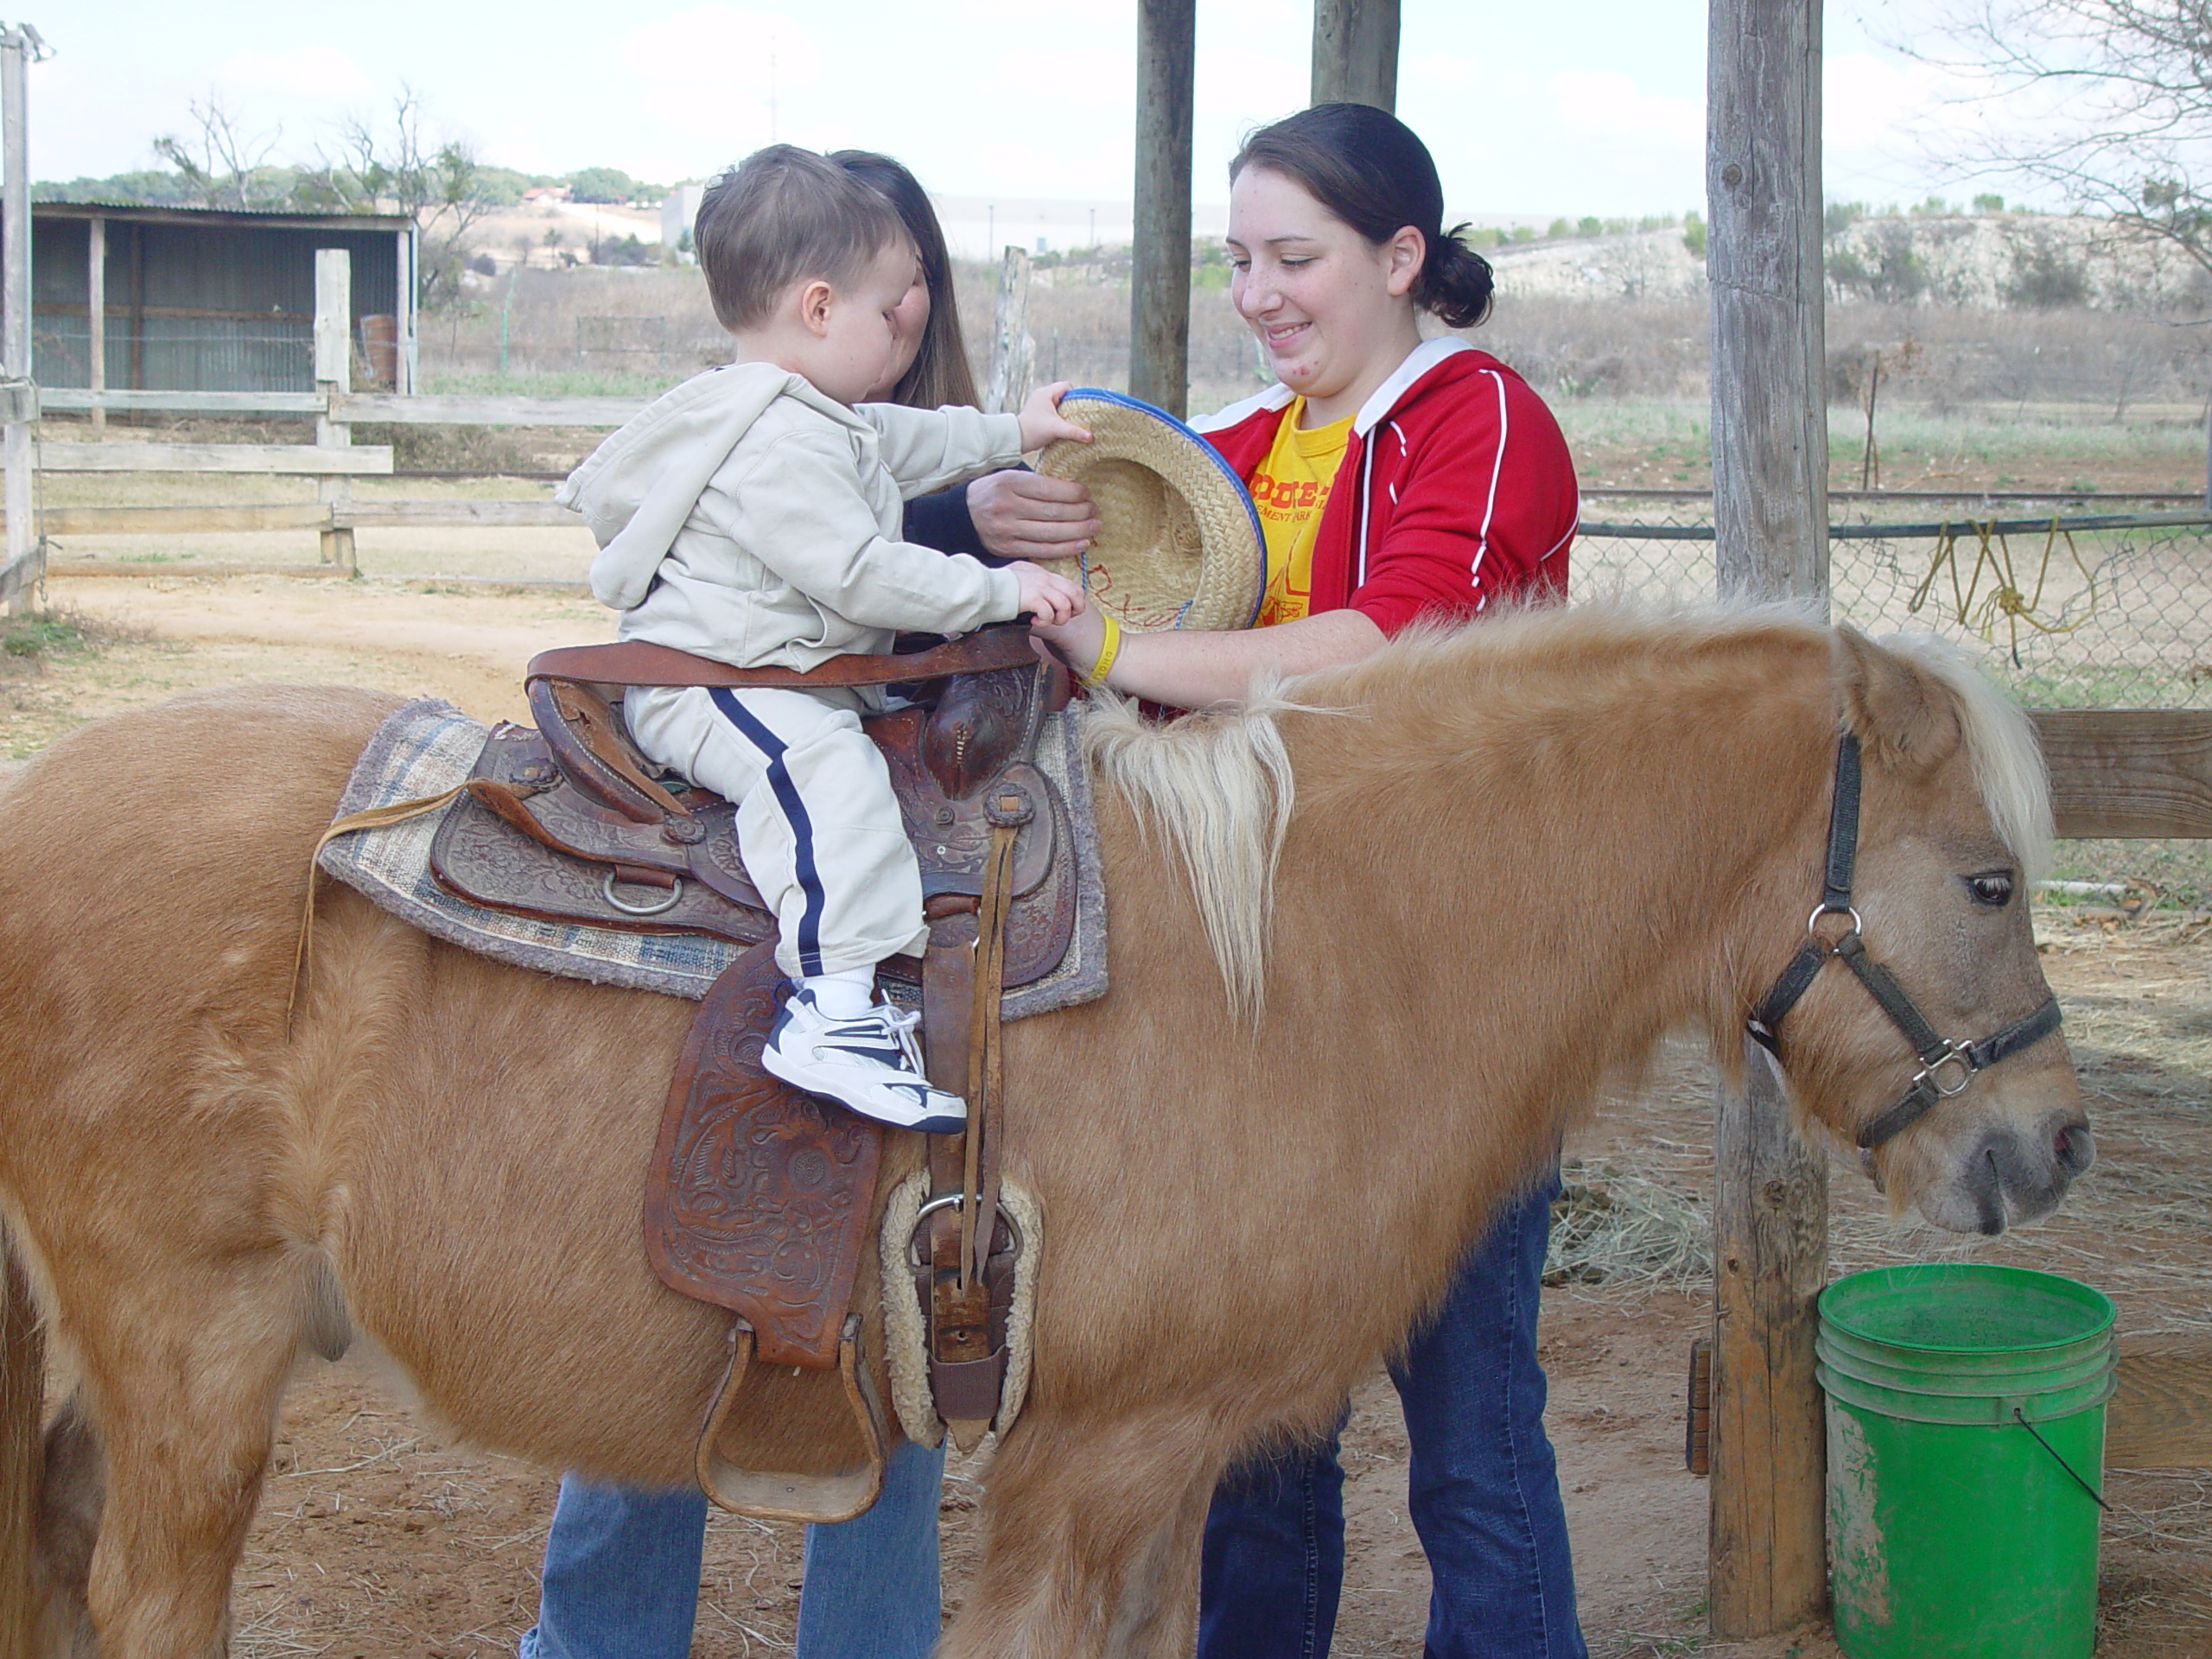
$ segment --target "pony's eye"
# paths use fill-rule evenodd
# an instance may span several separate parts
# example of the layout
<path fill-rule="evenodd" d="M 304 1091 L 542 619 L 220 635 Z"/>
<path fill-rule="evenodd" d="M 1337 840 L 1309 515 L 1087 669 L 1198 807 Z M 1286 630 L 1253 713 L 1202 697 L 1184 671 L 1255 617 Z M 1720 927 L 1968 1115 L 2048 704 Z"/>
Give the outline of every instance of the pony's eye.
<path fill-rule="evenodd" d="M 1974 903 L 1991 907 L 2002 907 L 2010 902 L 2015 889 L 2014 875 L 2009 871 L 1997 871 L 1970 875 L 1963 878 Z"/>

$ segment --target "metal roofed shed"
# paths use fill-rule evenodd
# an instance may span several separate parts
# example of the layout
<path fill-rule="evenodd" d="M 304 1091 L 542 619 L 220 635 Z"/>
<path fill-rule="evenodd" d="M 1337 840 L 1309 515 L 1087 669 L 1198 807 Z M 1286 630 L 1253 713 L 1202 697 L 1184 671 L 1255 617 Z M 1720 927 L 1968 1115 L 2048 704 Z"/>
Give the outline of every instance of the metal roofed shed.
<path fill-rule="evenodd" d="M 375 385 L 403 394 L 415 391 L 418 230 L 406 214 L 330 214 L 88 203 L 33 203 L 32 319 L 34 375 L 43 387 L 131 391 L 312 392 L 315 389 L 315 255 L 319 249 L 344 249 L 352 264 L 350 330 Z M 93 318 L 101 319 L 99 347 L 93 340 Z"/>

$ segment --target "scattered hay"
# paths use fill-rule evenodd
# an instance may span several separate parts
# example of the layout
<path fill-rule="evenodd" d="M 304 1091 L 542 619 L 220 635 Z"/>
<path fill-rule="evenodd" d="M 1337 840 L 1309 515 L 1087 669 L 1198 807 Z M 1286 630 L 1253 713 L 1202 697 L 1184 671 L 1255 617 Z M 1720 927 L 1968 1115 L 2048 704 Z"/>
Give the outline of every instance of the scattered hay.
<path fill-rule="evenodd" d="M 1610 1163 L 1586 1164 L 1569 1160 L 1560 1195 L 1553 1205 L 1551 1234 L 1542 1278 L 1545 1287 L 1605 1286 L 1612 1295 L 1636 1296 L 1662 1289 L 1694 1294 L 1709 1288 L 1712 1274 L 1712 1219 L 1701 1191 L 1685 1190 L 1678 1180 L 1622 1171 Z"/>

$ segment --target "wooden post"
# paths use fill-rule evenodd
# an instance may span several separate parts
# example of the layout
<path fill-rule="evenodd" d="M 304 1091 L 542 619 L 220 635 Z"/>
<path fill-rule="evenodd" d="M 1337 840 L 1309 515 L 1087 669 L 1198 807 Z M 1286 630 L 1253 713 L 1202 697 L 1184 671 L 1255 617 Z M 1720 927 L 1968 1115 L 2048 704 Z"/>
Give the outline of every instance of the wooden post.
<path fill-rule="evenodd" d="M 0 1659 L 34 1659 L 29 1576 L 37 1497 L 42 1459 L 41 1435 L 44 1396 L 43 1338 L 23 1275 L 7 1251 L 4 1224 L 0 1226 Z"/>
<path fill-rule="evenodd" d="M 1317 0 L 1314 15 L 1311 85 L 1311 103 L 1353 102 L 1394 111 L 1400 40 L 1400 0 Z"/>
<path fill-rule="evenodd" d="M 94 432 L 104 432 L 106 423 L 106 410 L 101 397 L 106 387 L 105 322 L 105 283 L 106 223 L 105 218 L 96 216 L 88 221 L 89 249 L 87 275 L 88 313 L 88 387 L 95 397 L 90 418 Z"/>
<path fill-rule="evenodd" d="M 142 224 L 133 220 L 130 225 L 130 280 L 129 384 L 131 390 L 145 390 L 144 365 L 146 270 Z"/>
<path fill-rule="evenodd" d="M 995 306 L 994 329 L 989 353 L 983 405 L 987 412 L 1018 412 L 1029 391 L 1033 372 L 1034 344 L 1026 325 L 1031 280 L 1031 257 L 1020 247 L 1011 245 L 1005 248 Z"/>
<path fill-rule="evenodd" d="M 1724 595 L 1827 600 L 1827 461 L 1820 146 L 1821 0 L 1710 0 L 1707 171 L 1713 417 L 1712 432 L 1718 587 Z M 1821 1610 L 1826 1594 L 1823 1527 L 1824 1430 L 1813 1353 L 1815 1300 L 1827 1273 L 1826 1164 L 1799 1142 L 1786 1116 L 1780 1078 L 1764 1052 L 1748 1041 L 1745 1091 L 1720 1090 L 1716 1109 L 1715 1316 L 1712 1380 L 1709 1607 L 1713 1634 L 1727 1639 L 1772 1633 Z"/>
<path fill-rule="evenodd" d="M 0 207 L 0 306 L 4 306 L 4 372 L 10 382 L 29 383 L 32 377 L 32 233 L 27 154 L 26 61 L 34 48 L 23 26 L 0 27 L 0 180 L 4 180 L 4 205 Z M 21 614 L 30 607 L 42 569 L 34 523 L 35 391 L 23 383 L 9 395 L 7 416 L 0 431 L 0 464 L 4 464 L 5 561 L 0 563 L 0 586 L 9 615 Z"/>
<path fill-rule="evenodd" d="M 349 393 L 352 340 L 349 252 L 343 249 L 320 249 L 315 251 L 315 313 L 314 334 L 315 391 L 327 399 Z M 352 575 L 357 568 L 354 531 L 349 524 L 321 531 L 321 561 Z M 351 447 L 350 424 L 333 419 L 327 410 L 317 420 L 316 444 L 322 448 Z M 339 511 L 350 502 L 350 479 L 341 474 L 320 479 L 317 500 Z"/>
<path fill-rule="evenodd" d="M 1196 0 L 1139 0 L 1136 149 L 1129 394 L 1180 416 L 1186 413 L 1188 335 L 1192 244 L 1191 199 Z"/>
<path fill-rule="evenodd" d="M 396 330 L 397 340 L 397 355 L 393 391 L 401 395 L 414 395 L 418 390 L 418 353 L 416 298 L 419 230 L 413 226 L 397 234 Z"/>

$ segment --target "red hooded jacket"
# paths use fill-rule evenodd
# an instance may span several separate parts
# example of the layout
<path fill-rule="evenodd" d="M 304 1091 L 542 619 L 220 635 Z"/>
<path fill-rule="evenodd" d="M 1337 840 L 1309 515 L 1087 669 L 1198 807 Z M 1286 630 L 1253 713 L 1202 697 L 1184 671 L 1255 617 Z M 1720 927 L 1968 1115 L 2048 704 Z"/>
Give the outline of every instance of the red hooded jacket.
<path fill-rule="evenodd" d="M 1512 369 L 1455 337 L 1424 341 L 1359 410 L 1318 531 L 1312 567 L 1311 612 L 1356 607 L 1389 635 L 1423 614 L 1459 619 L 1478 613 L 1497 596 L 1564 597 L 1569 548 L 1579 520 L 1579 487 L 1564 438 L 1547 406 Z M 1266 458 L 1292 391 L 1281 384 L 1192 424 L 1248 482 Z"/>

